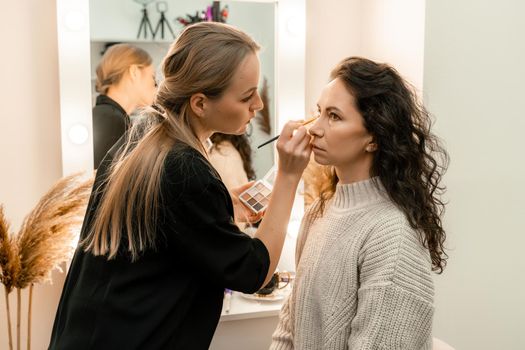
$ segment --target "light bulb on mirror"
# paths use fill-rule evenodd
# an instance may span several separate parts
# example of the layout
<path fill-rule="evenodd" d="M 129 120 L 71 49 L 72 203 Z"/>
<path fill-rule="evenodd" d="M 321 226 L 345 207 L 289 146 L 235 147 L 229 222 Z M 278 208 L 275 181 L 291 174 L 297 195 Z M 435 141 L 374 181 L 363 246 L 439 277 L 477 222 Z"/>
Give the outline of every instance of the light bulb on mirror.
<path fill-rule="evenodd" d="M 70 140 L 73 144 L 80 145 L 84 144 L 88 139 L 89 134 L 87 129 L 84 125 L 80 124 L 75 124 L 69 129 L 68 134 Z"/>

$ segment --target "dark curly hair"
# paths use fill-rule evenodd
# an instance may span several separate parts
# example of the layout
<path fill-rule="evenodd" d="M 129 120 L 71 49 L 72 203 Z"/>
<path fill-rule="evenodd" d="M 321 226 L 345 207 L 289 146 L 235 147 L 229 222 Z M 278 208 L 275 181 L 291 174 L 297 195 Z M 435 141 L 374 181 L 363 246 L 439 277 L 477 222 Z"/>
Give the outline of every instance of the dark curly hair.
<path fill-rule="evenodd" d="M 403 79 L 395 69 L 386 64 L 380 64 L 361 57 L 349 57 L 340 62 L 331 73 L 331 79 L 340 79 L 356 100 L 356 105 L 364 120 L 364 126 L 371 133 L 377 146 L 372 165 L 371 176 L 378 176 L 392 201 L 402 210 L 410 224 L 418 233 L 422 245 L 429 249 L 434 272 L 442 273 L 448 256 L 444 251 L 445 232 L 442 226 L 441 217 L 444 211 L 444 203 L 440 198 L 446 188 L 439 184 L 449 162 L 448 155 L 437 137 L 430 132 L 432 121 L 429 113 L 419 100 L 413 87 Z M 322 215 L 326 201 L 333 197 L 338 180 L 333 169 L 327 168 L 330 173 L 330 180 L 321 191 L 319 211 Z"/>
<path fill-rule="evenodd" d="M 243 163 L 243 167 L 246 173 L 249 180 L 254 180 L 256 177 L 252 162 L 252 151 L 248 137 L 245 134 L 241 135 L 234 135 L 219 133 L 214 133 L 210 138 L 212 142 L 216 148 L 220 148 L 220 144 L 224 141 L 229 141 L 236 148 L 240 155 Z"/>

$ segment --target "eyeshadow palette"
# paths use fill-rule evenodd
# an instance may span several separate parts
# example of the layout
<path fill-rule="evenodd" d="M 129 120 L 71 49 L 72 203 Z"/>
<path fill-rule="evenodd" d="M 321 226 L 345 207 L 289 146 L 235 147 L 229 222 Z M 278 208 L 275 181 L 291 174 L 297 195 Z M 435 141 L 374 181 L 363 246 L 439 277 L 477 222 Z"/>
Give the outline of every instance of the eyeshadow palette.
<path fill-rule="evenodd" d="M 274 166 L 264 177 L 264 178 L 255 182 L 254 185 L 242 193 L 241 193 L 239 197 L 242 202 L 250 208 L 253 212 L 257 214 L 266 209 L 269 203 L 271 192 L 273 187 L 273 183 L 275 178 L 276 169 Z"/>

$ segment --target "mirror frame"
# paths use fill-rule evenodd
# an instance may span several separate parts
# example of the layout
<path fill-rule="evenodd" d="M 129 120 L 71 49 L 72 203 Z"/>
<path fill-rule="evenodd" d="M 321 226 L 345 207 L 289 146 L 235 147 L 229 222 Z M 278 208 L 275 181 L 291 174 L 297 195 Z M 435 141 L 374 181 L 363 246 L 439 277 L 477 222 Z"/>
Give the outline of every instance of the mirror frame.
<path fill-rule="evenodd" d="M 91 88 L 89 8 L 89 0 L 56 0 L 60 95 L 61 140 L 62 160 L 62 175 L 64 176 L 79 172 L 91 172 L 93 168 L 92 109 Z M 275 26 L 275 65 L 276 127 L 273 134 L 278 133 L 289 119 L 303 119 L 305 115 L 305 23 L 306 19 L 305 0 L 228 0 L 233 1 L 275 3 Z"/>

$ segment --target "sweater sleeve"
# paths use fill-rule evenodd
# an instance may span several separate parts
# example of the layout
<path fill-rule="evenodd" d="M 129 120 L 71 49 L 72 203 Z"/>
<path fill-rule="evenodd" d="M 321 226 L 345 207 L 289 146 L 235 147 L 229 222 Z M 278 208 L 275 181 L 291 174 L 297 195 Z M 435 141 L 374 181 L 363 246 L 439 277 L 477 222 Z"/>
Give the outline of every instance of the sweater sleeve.
<path fill-rule="evenodd" d="M 424 349 L 432 349 L 431 336 L 433 312 L 433 286 L 428 251 L 424 249 L 417 239 L 415 232 L 405 225 L 400 225 L 391 222 L 385 224 L 380 230 L 371 236 L 364 246 L 360 258 L 360 280 L 358 292 L 358 304 L 356 314 L 351 323 L 351 330 L 347 345 L 351 349 L 369 350 L 378 349 L 401 350 Z"/>
<path fill-rule="evenodd" d="M 280 312 L 278 325 L 272 336 L 272 342 L 269 350 L 294 350 L 293 339 L 293 328 L 292 330 L 293 323 L 291 317 L 291 304 L 293 299 L 291 293 L 287 299 L 282 308 Z"/>
<path fill-rule="evenodd" d="M 302 252 L 306 242 L 310 228 L 315 220 L 317 211 L 319 210 L 320 201 L 317 199 L 308 207 L 303 217 L 299 231 L 298 237 L 296 243 L 295 256 L 295 260 L 296 270 L 301 258 Z"/>
<path fill-rule="evenodd" d="M 295 287 L 290 293 L 280 312 L 278 325 L 272 336 L 272 342 L 270 350 L 289 350 L 294 349 L 293 341 L 294 337 L 293 326 L 294 326 L 292 306 L 293 300 L 293 294 L 295 291 Z M 307 210 L 303 218 L 297 239 L 295 255 L 296 255 L 296 270 L 299 263 L 302 252 L 311 226 L 315 219 L 315 213 L 319 205 L 319 200 L 315 200 Z"/>

